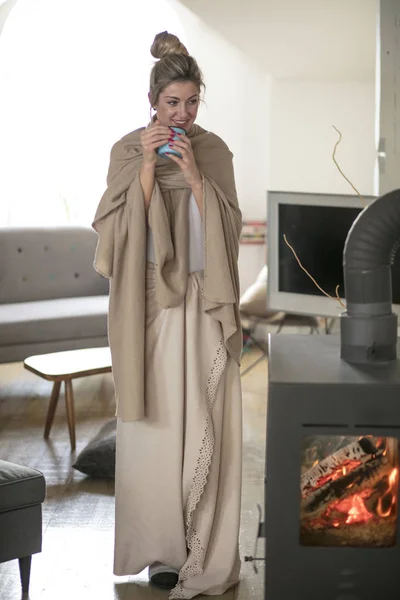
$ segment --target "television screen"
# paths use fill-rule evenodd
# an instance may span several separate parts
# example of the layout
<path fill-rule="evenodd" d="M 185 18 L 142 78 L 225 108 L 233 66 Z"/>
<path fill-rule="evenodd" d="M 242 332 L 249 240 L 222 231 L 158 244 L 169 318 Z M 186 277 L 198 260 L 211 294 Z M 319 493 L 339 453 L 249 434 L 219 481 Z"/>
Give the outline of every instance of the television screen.
<path fill-rule="evenodd" d="M 343 276 L 343 249 L 348 232 L 362 208 L 335 206 L 326 206 L 294 204 L 279 204 L 278 208 L 279 232 L 278 250 L 279 254 L 278 265 L 278 291 L 298 294 L 323 295 L 308 276 L 300 267 L 290 248 L 286 244 L 283 237 L 284 233 L 288 241 L 296 252 L 302 264 L 325 291 L 335 297 L 335 288 L 339 283 L 339 295 L 345 298 Z M 400 257 L 397 256 L 392 270 L 393 303 L 400 304 Z"/>

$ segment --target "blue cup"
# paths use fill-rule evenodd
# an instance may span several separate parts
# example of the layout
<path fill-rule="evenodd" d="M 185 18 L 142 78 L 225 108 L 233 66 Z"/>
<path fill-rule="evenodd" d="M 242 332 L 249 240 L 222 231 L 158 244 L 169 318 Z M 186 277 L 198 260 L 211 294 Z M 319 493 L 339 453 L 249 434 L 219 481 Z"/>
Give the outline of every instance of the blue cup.
<path fill-rule="evenodd" d="M 174 154 L 175 155 L 180 158 L 182 158 L 182 156 L 180 152 L 175 149 L 170 147 L 169 142 L 157 148 L 157 154 L 160 156 L 164 158 L 169 158 L 166 153 Z M 168 128 L 175 132 L 184 135 L 186 135 L 186 130 L 182 128 L 173 126 Z M 180 138 L 176 135 L 174 135 L 173 140 L 177 140 Z"/>

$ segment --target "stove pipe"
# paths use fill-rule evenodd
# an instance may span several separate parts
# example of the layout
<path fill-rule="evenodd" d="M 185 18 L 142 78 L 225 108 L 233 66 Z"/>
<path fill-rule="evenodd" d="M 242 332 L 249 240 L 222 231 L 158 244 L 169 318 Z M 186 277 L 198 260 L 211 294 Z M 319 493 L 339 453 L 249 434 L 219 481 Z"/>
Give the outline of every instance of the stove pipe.
<path fill-rule="evenodd" d="M 347 362 L 357 364 L 369 364 L 386 363 L 397 359 L 397 315 L 392 312 L 392 292 L 391 269 L 395 254 L 400 244 L 400 190 L 394 190 L 376 200 L 363 210 L 353 224 L 346 239 L 343 258 L 346 310 L 341 316 L 341 357 Z"/>

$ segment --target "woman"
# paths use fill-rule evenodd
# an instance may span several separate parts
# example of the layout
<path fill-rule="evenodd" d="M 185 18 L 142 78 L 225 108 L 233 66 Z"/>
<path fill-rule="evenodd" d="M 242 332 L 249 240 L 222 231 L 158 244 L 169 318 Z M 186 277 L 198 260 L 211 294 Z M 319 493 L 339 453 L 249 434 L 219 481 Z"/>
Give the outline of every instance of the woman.
<path fill-rule="evenodd" d="M 116 521 L 114 574 L 118 575 L 137 574 L 148 566 L 151 583 L 171 590 L 170 598 L 192 598 L 198 594 L 219 595 L 238 582 L 240 566 L 238 546 L 241 482 L 241 394 L 239 370 L 241 335 L 238 307 L 239 291 L 237 262 L 241 215 L 237 202 L 231 152 L 220 138 L 195 124 L 203 81 L 198 65 L 176 37 L 165 32 L 156 36 L 151 51 L 158 60 L 151 71 L 149 100 L 156 113 L 149 126 L 124 136 L 112 149 L 106 191 L 99 205 L 93 225 L 99 235 L 94 267 L 110 280 L 109 335 L 117 403 Z M 155 150 L 167 142 L 180 156 L 159 157 Z M 173 142 L 171 126 L 183 127 L 187 134 Z"/>

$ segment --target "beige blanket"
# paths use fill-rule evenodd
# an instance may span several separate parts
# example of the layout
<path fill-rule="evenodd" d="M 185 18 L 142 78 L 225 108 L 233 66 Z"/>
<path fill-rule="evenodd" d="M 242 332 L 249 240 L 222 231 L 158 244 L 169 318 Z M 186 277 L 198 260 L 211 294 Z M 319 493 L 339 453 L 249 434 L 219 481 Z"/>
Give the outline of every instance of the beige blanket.
<path fill-rule="evenodd" d="M 125 421 L 140 420 L 146 416 L 144 347 L 145 343 L 145 282 L 147 219 L 139 174 L 142 158 L 140 139 L 140 129 L 127 135 L 112 147 L 106 190 L 98 206 L 93 225 L 99 235 L 94 266 L 98 272 L 110 279 L 109 336 L 117 404 L 117 415 Z M 225 143 L 217 136 L 195 125 L 190 134 L 196 162 L 203 179 L 205 254 L 204 287 L 204 311 L 220 322 L 227 351 L 239 364 L 242 342 L 238 305 L 240 295 L 237 263 L 241 225 L 241 214 L 237 200 L 231 153 Z M 156 167 L 156 180 L 148 215 L 148 222 L 153 234 L 156 268 L 156 296 L 161 308 L 177 307 L 184 299 L 188 280 L 188 211 L 190 190 L 178 166 L 172 161 L 159 157 Z"/>

